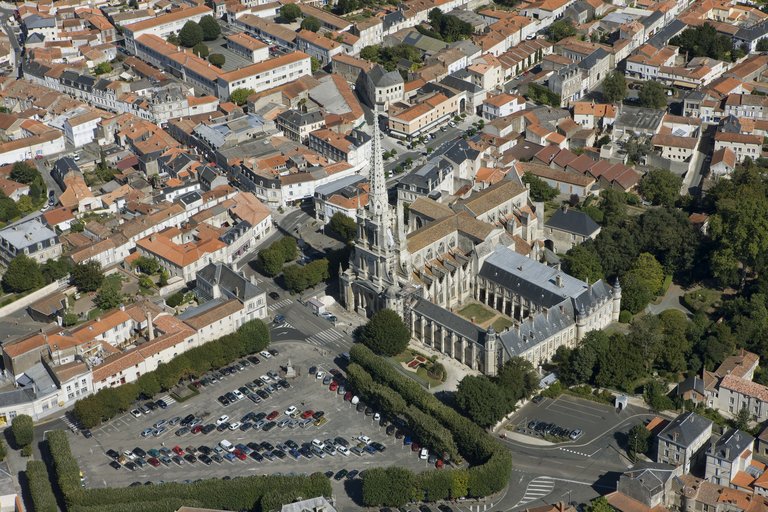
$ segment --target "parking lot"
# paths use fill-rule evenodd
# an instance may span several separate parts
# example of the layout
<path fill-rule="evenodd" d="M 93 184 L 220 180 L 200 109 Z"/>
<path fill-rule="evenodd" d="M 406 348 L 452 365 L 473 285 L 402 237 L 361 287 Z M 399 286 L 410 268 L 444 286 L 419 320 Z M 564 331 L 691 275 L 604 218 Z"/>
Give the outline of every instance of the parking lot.
<path fill-rule="evenodd" d="M 533 421 L 548 423 L 572 432 L 579 429 L 582 433 L 574 440 L 565 435 L 567 442 L 574 442 L 579 445 L 588 443 L 614 428 L 624 421 L 629 414 L 625 412 L 619 413 L 614 407 L 566 395 L 562 395 L 555 399 L 545 398 L 539 403 L 530 402 L 520 409 L 510 422 L 517 427 L 522 427 L 525 434 L 541 436 L 541 432 L 536 432 L 528 428 L 529 424 Z"/>
<path fill-rule="evenodd" d="M 93 436 L 90 440 L 76 434 L 71 437 L 72 449 L 80 464 L 87 487 L 126 486 L 136 482 L 189 481 L 207 478 L 257 474 L 335 472 L 343 469 L 361 471 L 371 467 L 385 467 L 395 464 L 417 470 L 426 468 L 428 463 L 392 435 L 387 435 L 385 427 L 344 399 L 344 395 L 334 392 L 308 371 L 311 365 L 326 373 L 332 368 L 330 361 L 323 362 L 314 348 L 302 343 L 284 343 L 279 345 L 280 355 L 268 359 L 258 356 L 261 361 L 200 389 L 201 394 L 181 403 L 173 403 L 164 410 L 160 409 L 135 417 L 128 413 L 92 430 Z M 276 410 L 275 425 L 270 430 L 210 429 L 209 433 L 187 433 L 178 436 L 174 433 L 182 426 L 178 423 L 168 427 L 158 436 L 140 434 L 160 421 L 192 415 L 202 420 L 199 426 L 214 425 L 225 414 L 227 423 L 240 422 L 250 413 L 268 415 Z M 325 452 L 321 459 L 315 452 L 312 457 L 290 455 L 290 446 L 301 449 L 302 445 L 310 447 L 313 440 L 324 441 L 342 437 L 354 447 L 358 436 L 368 436 L 371 443 L 382 443 L 384 451 L 342 454 L 338 452 L 334 455 Z M 276 391 L 258 404 L 245 397 L 224 407 L 216 398 L 252 382 L 273 371 L 289 382 L 290 388 Z M 114 461 L 106 453 L 110 450 L 122 454 L 138 447 L 145 452 L 155 451 L 143 458 L 163 459 L 163 450 L 168 458 L 157 467 L 147 464 L 132 471 L 123 466 L 113 469 L 109 463 Z M 297 409 L 297 420 L 307 411 L 323 411 L 324 424 L 317 426 L 314 419 L 303 427 L 294 424 L 293 428 L 279 421 L 288 419 L 285 413 L 291 406 Z M 256 451 L 261 457 L 248 453 L 242 459 L 213 451 L 223 440 Z M 172 460 L 174 447 L 182 450 L 181 458 L 194 453 L 180 464 Z M 289 361 L 298 375 L 287 379 L 284 370 Z M 288 444 L 282 451 L 283 457 L 272 455 L 282 442 Z M 202 456 L 200 447 L 211 456 L 212 463 Z"/>

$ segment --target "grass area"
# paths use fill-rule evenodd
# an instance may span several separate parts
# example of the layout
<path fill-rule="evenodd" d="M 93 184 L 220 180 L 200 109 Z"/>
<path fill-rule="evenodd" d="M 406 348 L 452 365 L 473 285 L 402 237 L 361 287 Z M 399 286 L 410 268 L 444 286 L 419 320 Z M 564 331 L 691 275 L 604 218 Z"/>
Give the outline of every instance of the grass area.
<path fill-rule="evenodd" d="M 435 363 L 432 362 L 428 356 L 412 349 L 406 349 L 405 351 L 389 359 L 397 363 L 395 366 L 405 374 L 417 381 L 422 385 L 426 387 L 435 386 L 441 384 L 443 380 L 432 377 L 429 373 Z M 415 372 L 411 369 L 406 369 L 403 365 L 408 363 L 418 356 L 426 360 Z"/>
<path fill-rule="evenodd" d="M 88 312 L 87 319 L 88 320 L 93 320 L 97 318 L 105 312 L 100 308 L 96 307 Z"/>
<path fill-rule="evenodd" d="M 438 380 L 440 379 L 435 379 L 428 375 L 428 370 L 423 366 L 418 368 L 416 373 L 420 378 L 429 384 L 429 387 L 440 385 L 444 381 Z"/>
<path fill-rule="evenodd" d="M 501 332 L 513 325 L 513 321 L 505 317 L 498 317 L 492 324 L 492 326 L 496 332 Z"/>
<path fill-rule="evenodd" d="M 497 313 L 478 303 L 474 303 L 466 306 L 457 312 L 466 318 L 472 320 L 474 317 L 474 322 L 478 324 L 484 323 L 493 318 Z"/>
<path fill-rule="evenodd" d="M 704 311 L 705 312 L 712 312 L 721 300 L 722 292 L 708 288 L 701 288 L 687 293 L 683 295 L 682 300 L 684 305 L 694 312 Z"/>

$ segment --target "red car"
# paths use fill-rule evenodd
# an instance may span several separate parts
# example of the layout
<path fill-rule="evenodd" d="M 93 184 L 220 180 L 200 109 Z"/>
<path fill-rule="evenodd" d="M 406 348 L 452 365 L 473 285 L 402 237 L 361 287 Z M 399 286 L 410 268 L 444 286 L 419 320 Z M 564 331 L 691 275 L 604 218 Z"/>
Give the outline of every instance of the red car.
<path fill-rule="evenodd" d="M 246 456 L 245 453 L 238 449 L 236 449 L 233 453 L 236 457 L 242 461 L 246 460 Z"/>
<path fill-rule="evenodd" d="M 203 425 L 196 425 L 191 429 L 191 433 L 193 434 L 197 434 L 201 432 L 203 427 Z"/>
<path fill-rule="evenodd" d="M 148 459 L 147 462 L 154 467 L 158 467 L 160 466 L 160 462 L 157 458 L 153 457 L 152 457 Z"/>
<path fill-rule="evenodd" d="M 416 443 L 414 441 L 411 445 L 411 449 L 413 452 L 417 452 L 420 450 L 420 446 Z"/>
<path fill-rule="evenodd" d="M 313 416 L 314 412 L 313 410 L 306 410 L 301 414 L 301 418 L 303 419 L 307 419 Z"/>
<path fill-rule="evenodd" d="M 353 395 L 351 391 L 347 391 L 344 396 L 344 401 L 351 401 Z"/>
<path fill-rule="evenodd" d="M 329 390 L 335 392 L 338 388 L 339 385 L 337 381 L 333 380 L 335 381 L 332 381 L 329 387 Z"/>
<path fill-rule="evenodd" d="M 279 412 L 275 410 L 276 411 L 273 411 L 265 418 L 269 421 L 271 421 L 278 417 L 280 413 Z"/>
<path fill-rule="evenodd" d="M 179 446 L 177 445 L 172 448 L 172 450 L 176 455 L 181 456 L 184 454 L 184 450 Z"/>
<path fill-rule="evenodd" d="M 442 459 L 438 459 L 435 464 L 436 468 L 439 469 L 443 468 L 444 464 L 443 460 Z"/>

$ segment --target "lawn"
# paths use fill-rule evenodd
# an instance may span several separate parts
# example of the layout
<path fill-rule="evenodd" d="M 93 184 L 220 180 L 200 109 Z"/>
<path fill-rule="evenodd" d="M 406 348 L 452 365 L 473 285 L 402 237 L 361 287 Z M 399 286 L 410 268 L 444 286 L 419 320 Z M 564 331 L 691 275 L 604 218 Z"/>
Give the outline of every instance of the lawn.
<path fill-rule="evenodd" d="M 474 317 L 474 322 L 478 324 L 482 324 L 493 318 L 497 313 L 478 303 L 474 303 L 466 306 L 457 312 L 466 318 L 472 320 Z"/>
<path fill-rule="evenodd" d="M 701 288 L 685 294 L 682 299 L 683 304 L 694 312 L 702 311 L 709 312 L 720 302 L 722 292 L 707 288 Z"/>
<path fill-rule="evenodd" d="M 514 324 L 513 321 L 505 317 L 500 317 L 493 321 L 492 326 L 496 332 L 501 332 L 510 327 Z"/>

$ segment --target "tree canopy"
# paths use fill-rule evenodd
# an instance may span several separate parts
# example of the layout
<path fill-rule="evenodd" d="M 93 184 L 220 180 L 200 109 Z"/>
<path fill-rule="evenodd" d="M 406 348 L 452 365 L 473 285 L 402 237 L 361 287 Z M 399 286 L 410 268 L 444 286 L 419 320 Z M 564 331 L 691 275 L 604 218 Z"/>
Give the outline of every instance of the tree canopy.
<path fill-rule="evenodd" d="M 576 34 L 576 29 L 570 19 L 561 19 L 551 24 L 547 30 L 548 37 L 553 42 L 557 42 L 565 38 L 573 36 Z"/>
<path fill-rule="evenodd" d="M 664 273 L 663 268 L 653 255 L 648 253 L 640 254 L 630 270 L 623 276 L 622 283 L 622 303 L 623 307 L 633 313 L 637 313 L 654 298 L 659 294 L 664 281 Z"/>
<path fill-rule="evenodd" d="M 95 291 L 101 287 L 104 282 L 104 276 L 100 264 L 95 261 L 90 261 L 77 264 L 72 270 L 71 275 L 72 283 L 82 292 L 90 292 Z"/>
<path fill-rule="evenodd" d="M 18 183 L 29 184 L 41 176 L 39 172 L 35 167 L 23 162 L 16 162 L 12 167 L 10 175 L 11 180 L 18 182 Z"/>
<path fill-rule="evenodd" d="M 20 254 L 10 261 L 5 273 L 2 278 L 2 284 L 3 288 L 6 292 L 21 293 L 40 288 L 45 285 L 45 279 L 38 263 L 24 254 Z"/>
<path fill-rule="evenodd" d="M 526 172 L 522 178 L 523 183 L 529 185 L 531 198 L 535 201 L 548 201 L 555 198 L 558 194 L 558 190 L 550 186 L 543 180 L 530 172 Z"/>
<path fill-rule="evenodd" d="M 709 22 L 699 26 L 688 28 L 678 35 L 670 40 L 669 44 L 679 47 L 680 54 L 687 54 L 688 58 L 701 57 L 707 57 L 718 60 L 723 60 L 728 61 L 732 60 L 734 47 L 732 38 L 723 34 L 719 34 L 715 28 Z"/>
<path fill-rule="evenodd" d="M 310 31 L 314 32 L 318 32 L 322 26 L 321 22 L 316 18 L 312 16 L 306 16 L 302 21 L 300 25 L 301 29 Z"/>
<path fill-rule="evenodd" d="M 472 35 L 473 31 L 472 25 L 452 15 L 445 14 L 438 8 L 434 8 L 429 13 L 429 20 L 432 27 L 438 38 L 448 42 L 453 42 L 467 38 Z"/>
<path fill-rule="evenodd" d="M 626 81 L 623 73 L 617 71 L 613 71 L 607 75 L 602 85 L 602 90 L 605 100 L 611 103 L 621 102 L 626 97 L 628 88 L 627 87 Z"/>
<path fill-rule="evenodd" d="M 238 106 L 242 106 L 246 104 L 248 97 L 254 94 L 256 92 L 250 88 L 238 88 L 233 90 L 230 96 L 230 100 Z"/>
<path fill-rule="evenodd" d="M 340 212 L 336 212 L 329 222 L 328 227 L 340 237 L 344 242 L 350 242 L 355 238 L 357 227 L 355 220 Z"/>
<path fill-rule="evenodd" d="M 410 331 L 401 318 L 396 312 L 390 309 L 382 309 L 374 314 L 367 323 L 362 328 L 358 340 L 371 349 L 374 353 L 385 356 L 393 356 L 399 354 L 404 351 L 407 346 L 410 339 Z"/>
<path fill-rule="evenodd" d="M 645 199 L 655 205 L 661 205 L 673 207 L 680 196 L 680 192 L 683 178 L 665 169 L 652 169 L 643 176 L 639 184 L 639 192 Z"/>
<path fill-rule="evenodd" d="M 653 81 L 645 81 L 641 87 L 638 97 L 641 106 L 648 108 L 659 109 L 666 108 L 667 105 L 665 88 L 661 83 Z"/>
<path fill-rule="evenodd" d="M 178 34 L 179 43 L 189 49 L 202 42 L 204 37 L 203 30 L 198 24 L 191 20 L 186 22 Z"/>
<path fill-rule="evenodd" d="M 301 10 L 297 4 L 284 4 L 280 9 L 280 16 L 281 20 L 290 23 L 294 22 L 301 17 Z"/>
<path fill-rule="evenodd" d="M 12 420 L 11 429 L 15 443 L 19 447 L 23 447 L 31 445 L 34 439 L 33 420 L 29 415 L 23 414 L 19 414 Z"/>
<path fill-rule="evenodd" d="M 214 53 L 209 55 L 208 60 L 213 65 L 218 67 L 222 67 L 225 63 L 226 59 L 224 55 L 219 53 Z"/>
<path fill-rule="evenodd" d="M 199 22 L 199 25 L 202 30 L 203 36 L 203 40 L 207 41 L 211 41 L 217 39 L 221 33 L 221 28 L 218 22 L 210 15 L 206 15 L 201 18 Z"/>

